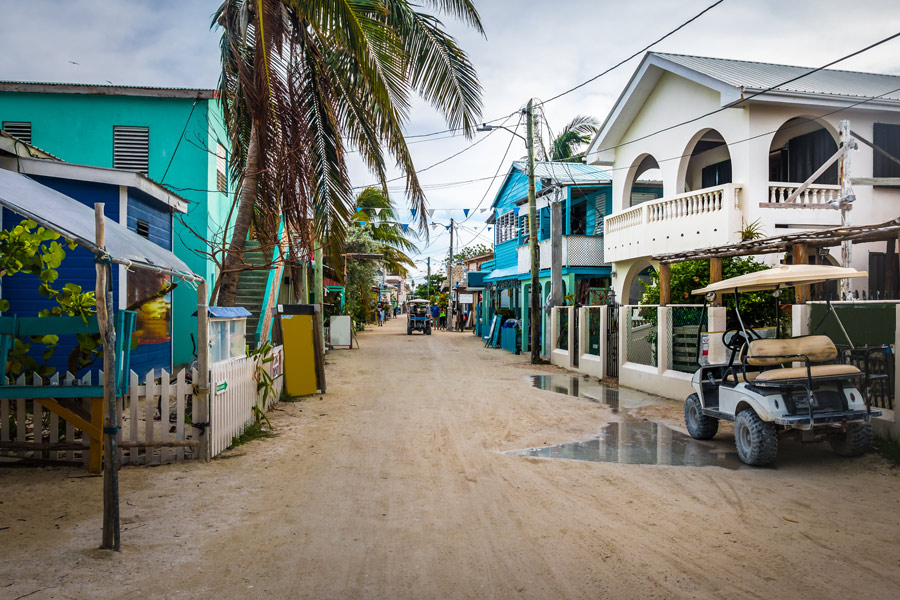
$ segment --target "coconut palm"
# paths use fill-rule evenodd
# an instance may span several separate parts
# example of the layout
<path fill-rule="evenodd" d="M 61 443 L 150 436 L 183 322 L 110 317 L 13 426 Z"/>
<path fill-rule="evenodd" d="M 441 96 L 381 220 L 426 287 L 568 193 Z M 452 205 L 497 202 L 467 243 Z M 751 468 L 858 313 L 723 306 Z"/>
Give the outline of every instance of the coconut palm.
<path fill-rule="evenodd" d="M 564 162 L 582 162 L 581 156 L 576 156 L 575 150 L 580 146 L 589 143 L 599 128 L 599 121 L 595 118 L 590 116 L 578 115 L 569 122 L 551 143 L 550 160 Z"/>
<path fill-rule="evenodd" d="M 364 228 L 378 246 L 377 252 L 383 255 L 383 266 L 388 272 L 395 273 L 405 278 L 408 274 L 408 268 L 414 267 L 414 261 L 408 256 L 407 252 L 417 253 L 419 248 L 409 239 L 401 224 L 396 221 L 396 214 L 389 198 L 378 188 L 370 187 L 363 190 L 357 198 L 357 211 L 354 218 L 355 224 Z"/>
<path fill-rule="evenodd" d="M 346 165 L 346 145 L 352 145 L 386 191 L 385 153 L 392 157 L 404 174 L 410 206 L 420 215 L 419 229 L 425 231 L 425 198 L 401 130 L 409 112 L 411 92 L 416 92 L 443 114 L 449 126 L 471 136 L 481 114 L 481 88 L 468 57 L 444 31 L 439 20 L 406 0 L 372 0 L 349 2 L 345 0 L 223 0 L 212 23 L 222 28 L 221 49 L 222 73 L 219 92 L 232 149 L 232 172 L 240 182 L 234 229 L 217 287 L 219 305 L 233 304 L 245 241 L 255 206 L 262 215 L 283 219 L 288 230 L 299 232 L 298 239 L 341 240 L 353 214 L 354 200 Z M 483 34 L 480 18 L 471 0 L 426 0 L 423 4 L 460 20 Z"/>

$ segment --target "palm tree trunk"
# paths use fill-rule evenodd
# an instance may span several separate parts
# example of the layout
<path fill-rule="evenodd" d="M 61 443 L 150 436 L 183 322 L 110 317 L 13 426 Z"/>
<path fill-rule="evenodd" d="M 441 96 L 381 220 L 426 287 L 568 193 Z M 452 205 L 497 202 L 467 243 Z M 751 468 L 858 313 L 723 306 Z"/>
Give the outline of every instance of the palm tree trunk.
<path fill-rule="evenodd" d="M 229 248 L 217 284 L 219 292 L 215 302 L 219 306 L 234 306 L 238 282 L 244 261 L 243 254 L 247 237 L 250 228 L 256 198 L 258 177 L 260 170 L 260 164 L 257 137 L 257 125 L 255 121 L 251 127 L 247 157 L 241 189 L 239 195 L 239 205 Z"/>

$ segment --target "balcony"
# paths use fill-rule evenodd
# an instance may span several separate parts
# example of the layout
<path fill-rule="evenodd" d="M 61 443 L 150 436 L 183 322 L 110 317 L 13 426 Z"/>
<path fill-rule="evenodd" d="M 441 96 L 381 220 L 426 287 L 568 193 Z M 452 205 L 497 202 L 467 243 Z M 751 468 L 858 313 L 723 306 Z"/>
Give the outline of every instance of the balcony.
<path fill-rule="evenodd" d="M 603 236 L 571 235 L 562 237 L 562 266 L 567 267 L 582 266 L 591 267 L 602 266 L 607 264 L 604 260 L 604 249 Z M 526 244 L 517 248 L 518 268 L 520 274 L 530 272 L 530 261 L 529 246 Z M 551 269 L 551 255 L 550 240 L 539 241 L 540 255 L 540 269 Z"/>
<path fill-rule="evenodd" d="M 605 256 L 609 263 L 637 258 L 727 244 L 735 241 L 742 224 L 740 184 L 725 184 L 643 203 L 605 218 Z"/>

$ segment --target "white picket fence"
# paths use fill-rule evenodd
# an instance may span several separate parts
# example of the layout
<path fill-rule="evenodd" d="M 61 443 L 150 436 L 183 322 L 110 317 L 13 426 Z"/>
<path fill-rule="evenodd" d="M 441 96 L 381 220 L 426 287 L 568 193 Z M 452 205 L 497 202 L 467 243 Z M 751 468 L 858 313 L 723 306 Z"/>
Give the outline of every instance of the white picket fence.
<path fill-rule="evenodd" d="M 210 421 L 204 432 L 191 424 L 200 422 L 201 407 L 193 401 L 194 386 L 201 380 L 198 370 L 180 371 L 173 377 L 164 370 L 157 378 L 152 371 L 146 374 L 142 383 L 138 374 L 130 371 L 129 393 L 119 399 L 119 427 L 118 436 L 120 464 L 155 465 L 176 461 L 198 458 L 200 443 L 210 443 L 210 458 L 221 452 L 255 420 L 253 406 L 258 405 L 264 411 L 277 402 L 283 387 L 283 349 L 278 345 L 270 355 L 274 359 L 263 366 L 274 379 L 274 394 L 263 402 L 262 394 L 257 394 L 256 359 L 245 357 L 212 364 L 210 371 Z M 40 400 L 0 399 L 0 441 L 25 443 L 14 449 L 0 448 L 0 456 L 53 463 L 87 465 L 89 458 L 89 437 L 59 415 L 49 410 Z M 49 385 L 91 385 L 91 372 L 78 380 L 68 372 L 63 378 L 56 374 L 48 380 Z M 90 414 L 91 399 L 86 398 L 75 402 L 76 408 L 86 415 Z M 39 386 L 47 384 L 35 376 L 30 385 Z M 20 377 L 15 383 L 25 385 L 25 377 Z M 102 372 L 93 374 L 102 382 Z"/>
<path fill-rule="evenodd" d="M 270 397 L 263 399 L 264 392 L 257 393 L 257 382 L 254 376 L 256 369 L 256 359 L 251 357 L 241 357 L 211 364 L 210 407 L 210 457 L 214 457 L 230 446 L 233 438 L 241 435 L 247 427 L 255 421 L 254 406 L 258 405 L 261 410 L 267 411 L 280 397 L 283 386 L 283 346 L 276 346 L 269 355 L 274 359 L 264 364 L 264 368 L 274 380 L 274 390 Z"/>

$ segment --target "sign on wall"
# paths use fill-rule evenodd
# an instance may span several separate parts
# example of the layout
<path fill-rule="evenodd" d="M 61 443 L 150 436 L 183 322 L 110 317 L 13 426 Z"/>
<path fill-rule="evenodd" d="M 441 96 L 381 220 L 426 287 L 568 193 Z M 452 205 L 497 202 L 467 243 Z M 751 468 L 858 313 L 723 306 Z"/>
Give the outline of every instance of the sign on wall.
<path fill-rule="evenodd" d="M 474 303 L 474 294 L 468 293 L 460 293 L 459 296 L 459 302 L 463 304 L 470 304 Z"/>

